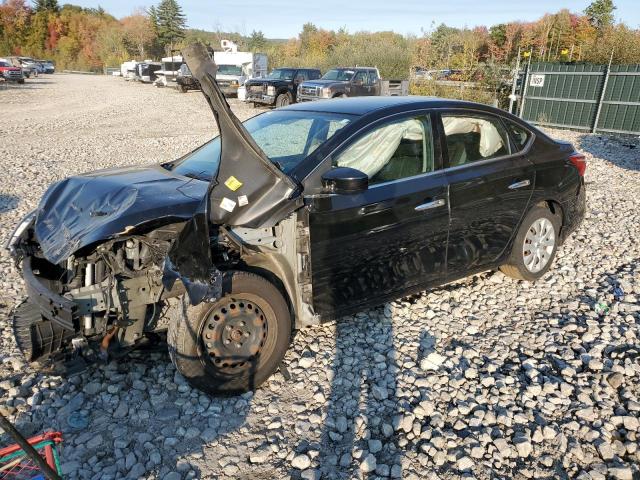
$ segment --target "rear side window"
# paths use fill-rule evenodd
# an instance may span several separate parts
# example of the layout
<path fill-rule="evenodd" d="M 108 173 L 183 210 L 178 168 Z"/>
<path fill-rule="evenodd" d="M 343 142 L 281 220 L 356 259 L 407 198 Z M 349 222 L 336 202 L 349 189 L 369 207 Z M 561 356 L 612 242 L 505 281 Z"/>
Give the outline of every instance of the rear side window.
<path fill-rule="evenodd" d="M 446 140 L 449 163 L 449 167 L 459 166 L 477 161 L 500 157 L 510 153 L 508 135 L 499 119 L 483 115 L 464 115 L 444 114 L 442 118 Z"/>
<path fill-rule="evenodd" d="M 531 133 L 524 128 L 510 121 L 505 120 L 505 124 L 510 132 L 516 148 L 518 152 L 524 149 L 528 142 L 531 137 Z"/>

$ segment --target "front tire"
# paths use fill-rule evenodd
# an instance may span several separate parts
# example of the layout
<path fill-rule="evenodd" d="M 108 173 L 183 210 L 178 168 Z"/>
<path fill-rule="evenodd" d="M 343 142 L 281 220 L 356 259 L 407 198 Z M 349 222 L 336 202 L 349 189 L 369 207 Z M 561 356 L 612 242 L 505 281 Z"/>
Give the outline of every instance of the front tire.
<path fill-rule="evenodd" d="M 558 235 L 562 224 L 560 216 L 553 213 L 546 206 L 536 205 L 525 217 L 515 238 L 510 256 L 506 264 L 501 266 L 500 270 L 507 276 L 520 280 L 535 281 L 543 277 L 552 265 L 557 249 L 559 239 Z"/>
<path fill-rule="evenodd" d="M 196 306 L 188 306 L 185 298 L 181 314 L 170 323 L 167 335 L 170 356 L 177 369 L 192 386 L 212 395 L 241 393 L 254 390 L 276 371 L 289 346 L 292 323 L 291 315 L 286 300 L 276 286 L 261 276 L 249 272 L 235 271 L 225 273 L 223 284 L 224 296 L 214 303 L 202 303 Z"/>
<path fill-rule="evenodd" d="M 282 93 L 277 96 L 275 104 L 276 108 L 284 107 L 289 105 L 294 102 L 293 101 L 292 95 L 288 92 L 284 93 Z"/>

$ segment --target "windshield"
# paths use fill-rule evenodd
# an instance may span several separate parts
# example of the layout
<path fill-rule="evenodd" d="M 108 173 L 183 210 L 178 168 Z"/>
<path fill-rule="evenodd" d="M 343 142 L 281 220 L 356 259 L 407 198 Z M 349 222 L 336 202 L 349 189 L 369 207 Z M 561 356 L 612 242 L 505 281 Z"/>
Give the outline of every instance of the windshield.
<path fill-rule="evenodd" d="M 4 61 L 0 61 L 0 67 L 9 67 L 12 66 L 8 63 Z"/>
<path fill-rule="evenodd" d="M 321 112 L 303 112 L 274 110 L 254 117 L 243 123 L 245 127 L 259 146 L 269 158 L 273 162 L 284 172 L 288 174 L 305 158 L 330 138 L 339 130 L 351 122 L 354 116 Z M 179 174 L 208 181 L 216 170 L 220 160 L 220 137 L 218 136 L 173 164 L 166 166 Z"/>
<path fill-rule="evenodd" d="M 353 76 L 355 72 L 353 70 L 337 69 L 332 69 L 327 72 L 322 78 L 323 79 L 329 80 L 346 81 L 350 81 Z"/>
<path fill-rule="evenodd" d="M 242 76 L 243 72 L 242 73 L 242 68 L 241 66 L 233 65 L 218 65 L 218 69 L 217 73 L 220 74 L 225 75 Z"/>
<path fill-rule="evenodd" d="M 295 70 L 293 69 L 275 69 L 266 77 L 267 79 L 284 80 L 291 80 L 294 78 Z"/>

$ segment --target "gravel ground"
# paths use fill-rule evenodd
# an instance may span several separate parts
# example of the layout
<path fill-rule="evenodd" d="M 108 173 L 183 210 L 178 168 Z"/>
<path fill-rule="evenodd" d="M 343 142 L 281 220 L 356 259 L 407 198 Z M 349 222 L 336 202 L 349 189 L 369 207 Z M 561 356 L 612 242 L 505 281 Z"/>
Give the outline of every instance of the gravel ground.
<path fill-rule="evenodd" d="M 537 285 L 514 281 L 498 273 L 487 273 L 322 326 L 298 331 L 285 362 L 291 378 L 276 373 L 258 392 L 233 398 L 210 398 L 190 388 L 174 370 L 165 352 L 141 352 L 69 379 L 39 374 L 26 365 L 15 348 L 10 327 L 10 311 L 23 297 L 22 280 L 5 252 L 0 253 L 0 407 L 28 434 L 51 428 L 64 432 L 63 466 L 68 479 L 155 478 L 177 480 L 183 478 L 407 478 L 518 478 L 640 479 L 640 444 L 640 141 L 636 138 L 619 138 L 554 131 L 554 136 L 574 142 L 587 156 L 588 211 L 584 226 L 559 250 L 554 269 Z M 0 184 L 0 235 L 5 239 L 21 216 L 34 207 L 47 185 L 68 175 L 104 167 L 156 162 L 177 157 L 214 135 L 215 123 L 200 93 L 181 94 L 107 77 L 52 75 L 29 81 L 25 87 L 0 89 L 3 121 L 0 125 L 0 159 L 3 175 Z M 234 102 L 233 108 L 243 120 L 257 111 Z M 594 310 L 598 301 L 609 306 L 607 313 Z"/>

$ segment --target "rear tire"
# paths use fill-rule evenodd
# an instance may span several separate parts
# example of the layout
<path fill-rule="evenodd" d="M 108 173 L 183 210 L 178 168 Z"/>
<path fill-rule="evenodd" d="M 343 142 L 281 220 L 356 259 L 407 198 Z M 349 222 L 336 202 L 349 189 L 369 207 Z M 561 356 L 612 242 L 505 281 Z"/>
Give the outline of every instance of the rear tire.
<path fill-rule="evenodd" d="M 289 105 L 294 102 L 293 101 L 292 95 L 288 92 L 284 93 L 282 93 L 277 96 L 275 104 L 276 108 L 284 107 Z"/>
<path fill-rule="evenodd" d="M 560 216 L 552 213 L 546 206 L 536 205 L 524 218 L 515 238 L 510 256 L 506 264 L 499 267 L 503 274 L 518 280 L 535 281 L 543 277 L 552 265 L 558 246 L 558 236 L 562 223 Z"/>
<path fill-rule="evenodd" d="M 185 297 L 180 314 L 169 325 L 167 336 L 170 357 L 177 369 L 192 386 L 212 395 L 241 393 L 253 390 L 273 374 L 280 364 L 289 346 L 292 323 L 291 315 L 286 300 L 276 286 L 261 276 L 249 272 L 236 271 L 225 273 L 223 284 L 224 296 L 214 303 L 202 303 L 196 306 L 189 306 Z"/>

